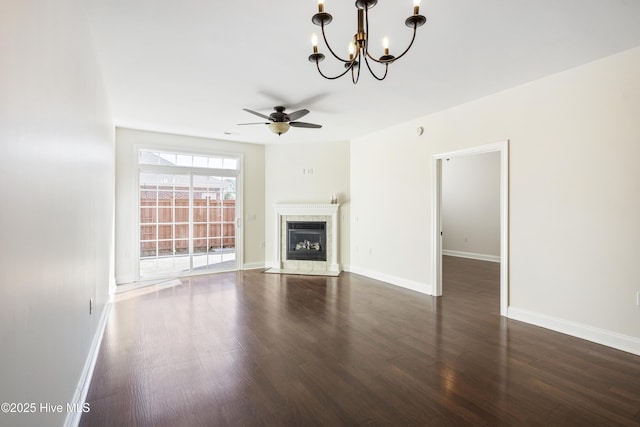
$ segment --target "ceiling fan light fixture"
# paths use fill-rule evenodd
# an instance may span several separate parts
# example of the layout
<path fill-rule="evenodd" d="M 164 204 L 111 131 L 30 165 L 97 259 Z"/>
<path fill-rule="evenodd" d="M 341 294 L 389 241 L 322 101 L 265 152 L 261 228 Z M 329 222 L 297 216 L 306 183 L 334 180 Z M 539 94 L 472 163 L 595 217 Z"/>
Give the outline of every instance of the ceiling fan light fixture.
<path fill-rule="evenodd" d="M 245 108 L 243 110 L 270 122 L 246 123 L 240 123 L 237 125 L 266 125 L 274 133 L 280 135 L 287 132 L 291 127 L 317 129 L 322 128 L 322 125 L 299 121 L 299 119 L 307 115 L 310 111 L 307 109 L 302 109 L 289 113 L 286 112 L 286 107 L 282 106 L 275 106 L 274 110 L 271 114 L 267 115 Z"/>
<path fill-rule="evenodd" d="M 290 128 L 290 124 L 287 122 L 273 122 L 268 125 L 268 126 L 271 131 L 276 134 L 280 135 L 287 132 Z"/>

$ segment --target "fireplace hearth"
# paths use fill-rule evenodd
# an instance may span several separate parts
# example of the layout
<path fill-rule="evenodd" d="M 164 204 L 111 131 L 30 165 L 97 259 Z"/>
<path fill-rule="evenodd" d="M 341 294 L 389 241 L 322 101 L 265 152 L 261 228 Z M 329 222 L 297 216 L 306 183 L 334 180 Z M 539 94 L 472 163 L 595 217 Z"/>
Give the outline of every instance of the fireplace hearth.
<path fill-rule="evenodd" d="M 323 261 L 327 260 L 326 239 L 326 222 L 320 221 L 287 221 L 287 249 L 286 256 L 287 260 Z"/>

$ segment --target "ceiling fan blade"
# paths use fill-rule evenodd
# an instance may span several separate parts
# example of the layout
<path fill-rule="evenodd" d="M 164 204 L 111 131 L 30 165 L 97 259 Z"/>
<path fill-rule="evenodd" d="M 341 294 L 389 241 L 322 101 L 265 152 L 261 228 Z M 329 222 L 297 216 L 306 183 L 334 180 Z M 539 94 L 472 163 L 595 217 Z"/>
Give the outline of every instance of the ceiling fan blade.
<path fill-rule="evenodd" d="M 311 123 L 299 122 L 289 122 L 289 125 L 293 127 L 308 128 L 322 128 L 322 125 L 315 124 Z"/>
<path fill-rule="evenodd" d="M 270 99 L 272 104 L 270 105 L 283 105 L 288 106 L 291 110 L 295 110 L 303 107 L 314 106 L 314 112 L 319 110 L 315 106 L 330 94 L 328 92 L 324 92 L 318 93 L 314 95 L 309 96 L 303 99 L 291 100 L 293 99 L 286 99 L 282 97 L 278 94 L 271 92 L 268 90 L 259 90 L 258 94 Z M 266 105 L 264 108 L 268 108 Z"/>
<path fill-rule="evenodd" d="M 288 114 L 290 121 L 294 121 L 301 118 L 309 113 L 309 110 L 305 109 L 301 109 L 301 110 L 296 111 Z"/>
<path fill-rule="evenodd" d="M 313 106 L 329 95 L 329 93 L 327 92 L 323 92 L 315 95 L 313 95 L 301 100 L 294 104 L 285 104 L 290 106 L 291 109 L 296 108 L 296 106 Z M 317 111 L 317 108 L 314 107 L 314 111 Z"/>
<path fill-rule="evenodd" d="M 258 122 L 255 122 L 253 123 L 239 123 L 236 125 L 267 125 L 271 123 Z"/>
<path fill-rule="evenodd" d="M 270 120 L 271 120 L 269 116 L 265 115 L 255 111 L 248 109 L 244 108 L 243 110 L 250 113 L 265 119 Z"/>

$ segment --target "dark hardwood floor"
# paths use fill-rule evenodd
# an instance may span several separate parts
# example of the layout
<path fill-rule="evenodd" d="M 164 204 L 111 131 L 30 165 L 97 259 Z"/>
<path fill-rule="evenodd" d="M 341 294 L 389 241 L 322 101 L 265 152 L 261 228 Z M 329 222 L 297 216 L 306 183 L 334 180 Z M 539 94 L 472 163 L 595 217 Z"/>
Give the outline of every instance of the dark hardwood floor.
<path fill-rule="evenodd" d="M 87 400 L 91 411 L 82 415 L 81 426 L 339 426 L 343 425 L 456 426 L 640 426 L 640 357 L 499 316 L 499 264 L 444 257 L 444 297 L 434 298 L 346 272 L 337 278 L 264 274 L 260 271 L 216 274 L 181 280 L 184 284 L 119 296 L 109 319 Z"/>

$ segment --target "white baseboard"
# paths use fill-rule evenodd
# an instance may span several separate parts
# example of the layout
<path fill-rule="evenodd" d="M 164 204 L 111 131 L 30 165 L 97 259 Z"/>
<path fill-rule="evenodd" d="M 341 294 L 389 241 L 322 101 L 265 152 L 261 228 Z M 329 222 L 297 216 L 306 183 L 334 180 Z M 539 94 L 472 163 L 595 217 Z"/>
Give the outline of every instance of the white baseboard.
<path fill-rule="evenodd" d="M 386 274 L 350 265 L 345 270 L 368 277 L 373 279 L 382 281 L 394 285 L 429 295 L 433 295 L 433 290 L 431 285 Z"/>
<path fill-rule="evenodd" d="M 125 276 L 118 276 L 115 278 L 116 284 L 116 288 L 124 284 L 127 284 L 135 282 L 136 280 L 135 276 L 131 275 L 127 275 Z"/>
<path fill-rule="evenodd" d="M 638 355 L 640 355 L 640 338 L 629 336 L 563 319 L 534 312 L 524 309 L 509 307 L 507 317 L 516 320 L 531 324 L 603 345 L 616 349 Z"/>
<path fill-rule="evenodd" d="M 266 263 L 262 262 L 258 262 L 254 263 L 247 263 L 243 264 L 243 270 L 262 269 L 266 268 Z"/>
<path fill-rule="evenodd" d="M 442 255 L 464 258 L 479 260 L 484 261 L 495 262 L 499 263 L 501 260 L 501 256 L 482 254 L 474 253 L 458 251 L 450 250 L 442 250 Z"/>
<path fill-rule="evenodd" d="M 95 366 L 102 340 L 112 306 L 111 298 L 108 299 L 98 323 L 95 334 L 92 341 L 86 361 L 73 397 L 70 403 L 76 405 L 75 408 L 82 408 L 86 400 Z M 67 427 L 78 427 L 82 415 L 82 411 L 68 411 L 64 426 Z"/>

